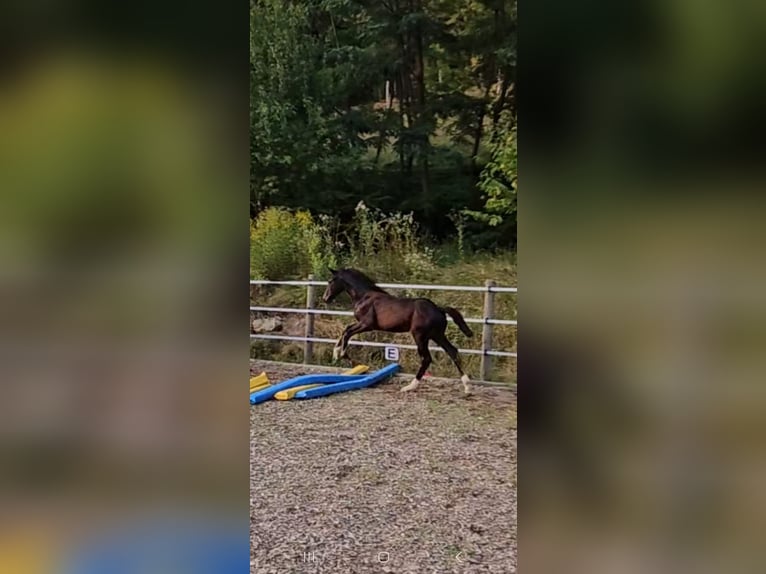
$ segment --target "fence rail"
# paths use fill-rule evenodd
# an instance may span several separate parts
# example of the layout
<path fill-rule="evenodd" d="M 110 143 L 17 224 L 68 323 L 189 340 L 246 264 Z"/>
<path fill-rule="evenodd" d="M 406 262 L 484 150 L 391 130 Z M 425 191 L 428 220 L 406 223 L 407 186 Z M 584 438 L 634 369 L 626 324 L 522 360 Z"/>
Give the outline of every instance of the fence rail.
<path fill-rule="evenodd" d="M 439 290 L 448 291 L 490 292 L 495 293 L 514 293 L 518 291 L 518 287 L 487 286 L 483 287 L 479 286 L 456 286 L 440 285 L 406 284 L 377 283 L 381 288 L 400 289 Z M 277 285 L 300 286 L 323 286 L 327 284 L 325 281 L 309 280 L 270 281 L 268 280 L 250 280 L 250 285 Z"/>
<path fill-rule="evenodd" d="M 494 302 L 496 293 L 518 293 L 518 288 L 497 286 L 494 281 L 487 281 L 484 286 L 461 286 L 378 283 L 381 287 L 394 290 L 413 289 L 432 291 L 452 291 L 475 292 L 484 294 L 483 318 L 464 318 L 467 323 L 482 324 L 481 349 L 457 349 L 460 354 L 481 356 L 481 379 L 486 381 L 490 375 L 493 357 L 517 357 L 517 352 L 493 349 L 492 342 L 494 325 L 518 326 L 517 320 L 494 318 Z M 249 285 L 276 285 L 306 287 L 306 307 L 301 309 L 252 305 L 248 308 L 252 312 L 279 313 L 294 313 L 306 315 L 305 337 L 295 336 L 260 334 L 250 334 L 250 339 L 297 341 L 304 342 L 304 363 L 308 364 L 312 361 L 314 343 L 336 344 L 336 339 L 314 337 L 314 319 L 316 315 L 353 316 L 353 312 L 315 308 L 316 298 L 315 287 L 324 286 L 326 282 L 314 280 L 310 275 L 309 280 L 283 281 L 251 280 Z M 418 349 L 415 345 L 352 340 L 350 345 L 373 347 L 396 347 L 402 349 Z M 444 352 L 440 347 L 430 347 L 431 351 Z"/>
<path fill-rule="evenodd" d="M 333 344 L 337 343 L 337 339 L 310 337 L 306 337 L 279 335 L 251 334 L 251 338 L 274 340 L 305 341 Z M 386 347 L 393 346 L 404 349 L 416 350 L 417 346 L 408 344 L 396 344 L 379 342 L 351 340 L 349 343 L 351 345 L 377 347 Z M 500 351 L 487 351 L 486 354 L 491 356 L 508 357 L 516 357 L 517 353 Z M 458 349 L 458 353 L 482 355 L 484 351 L 477 349 Z M 439 347 L 429 347 L 429 350 L 434 351 L 445 352 Z"/>
<path fill-rule="evenodd" d="M 346 316 L 353 317 L 353 312 L 349 311 L 344 311 L 317 309 L 308 308 L 306 309 L 286 308 L 261 306 L 250 306 L 249 311 L 258 312 L 292 313 L 318 315 L 327 315 Z M 518 322 L 515 320 L 487 319 L 473 318 L 464 318 L 465 323 L 515 326 Z M 448 321 L 453 321 L 451 317 L 447 317 Z"/>

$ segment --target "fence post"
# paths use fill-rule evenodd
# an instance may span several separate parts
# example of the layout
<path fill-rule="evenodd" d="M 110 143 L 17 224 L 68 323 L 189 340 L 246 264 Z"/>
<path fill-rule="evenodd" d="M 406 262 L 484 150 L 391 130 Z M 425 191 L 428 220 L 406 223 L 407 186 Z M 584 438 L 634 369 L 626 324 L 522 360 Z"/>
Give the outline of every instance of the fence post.
<path fill-rule="evenodd" d="M 484 297 L 484 306 L 483 317 L 484 321 L 482 329 L 482 352 L 480 370 L 481 380 L 488 381 L 491 374 L 492 364 L 492 357 L 486 353 L 492 349 L 492 343 L 493 325 L 486 321 L 494 318 L 494 299 L 495 293 L 490 289 L 497 284 L 492 280 L 485 280 L 486 291 Z"/>
<path fill-rule="evenodd" d="M 305 323 L 305 336 L 307 339 L 314 337 L 314 323 L 315 315 L 312 313 L 307 313 Z M 315 286 L 311 284 L 307 286 L 306 309 L 315 309 Z M 304 364 L 308 364 L 311 363 L 313 356 L 313 342 L 309 341 L 304 341 Z M 308 281 L 313 281 L 315 276 L 311 273 L 308 277 Z"/>

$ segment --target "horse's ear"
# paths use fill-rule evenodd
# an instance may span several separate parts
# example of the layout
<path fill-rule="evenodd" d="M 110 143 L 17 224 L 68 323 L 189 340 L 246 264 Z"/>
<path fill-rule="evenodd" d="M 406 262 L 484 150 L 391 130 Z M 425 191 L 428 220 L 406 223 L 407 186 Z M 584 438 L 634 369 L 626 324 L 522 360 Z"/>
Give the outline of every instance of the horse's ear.
<path fill-rule="evenodd" d="M 336 275 L 337 274 L 337 270 L 330 268 L 328 268 L 330 272 L 332 275 Z"/>

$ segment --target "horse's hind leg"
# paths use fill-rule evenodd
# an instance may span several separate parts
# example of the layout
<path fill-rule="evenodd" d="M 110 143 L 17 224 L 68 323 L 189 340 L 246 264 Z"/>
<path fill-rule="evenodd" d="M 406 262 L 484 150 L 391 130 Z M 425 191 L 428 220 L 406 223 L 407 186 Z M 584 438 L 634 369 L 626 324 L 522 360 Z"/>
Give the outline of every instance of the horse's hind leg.
<path fill-rule="evenodd" d="M 428 367 L 432 363 L 432 358 L 428 346 L 428 337 L 421 333 L 414 333 L 413 336 L 416 342 L 418 352 L 421 358 L 421 364 L 415 378 L 406 386 L 400 389 L 401 392 L 411 391 L 417 389 Z"/>
<path fill-rule="evenodd" d="M 456 367 L 461 376 L 461 380 L 464 387 L 464 393 L 467 395 L 471 393 L 471 387 L 469 383 L 470 380 L 467 374 L 465 374 L 462 368 L 461 361 L 458 351 L 447 338 L 444 333 L 440 333 L 430 336 L 434 341 L 444 349 Z"/>

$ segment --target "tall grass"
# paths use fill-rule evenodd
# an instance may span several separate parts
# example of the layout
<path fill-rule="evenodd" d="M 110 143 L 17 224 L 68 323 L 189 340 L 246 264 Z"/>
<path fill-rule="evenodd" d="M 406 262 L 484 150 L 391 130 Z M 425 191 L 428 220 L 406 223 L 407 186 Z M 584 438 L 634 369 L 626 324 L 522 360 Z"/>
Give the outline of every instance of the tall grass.
<path fill-rule="evenodd" d="M 435 269 L 433 249 L 423 244 L 418 234 L 418 226 L 411 213 L 404 214 L 397 212 L 389 214 L 369 208 L 361 201 L 355 211 L 355 216 L 351 226 L 345 235 L 348 241 L 348 256 L 345 266 L 360 268 L 373 275 L 391 280 L 426 277 Z"/>

